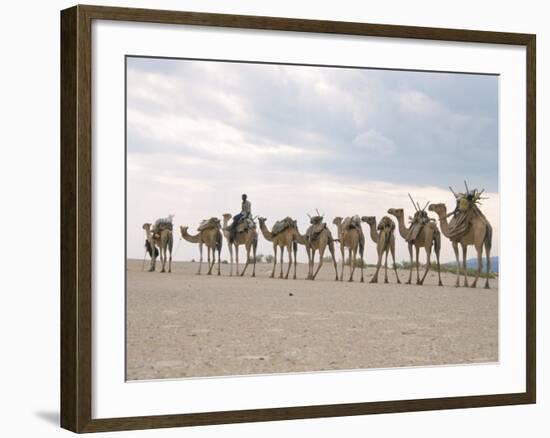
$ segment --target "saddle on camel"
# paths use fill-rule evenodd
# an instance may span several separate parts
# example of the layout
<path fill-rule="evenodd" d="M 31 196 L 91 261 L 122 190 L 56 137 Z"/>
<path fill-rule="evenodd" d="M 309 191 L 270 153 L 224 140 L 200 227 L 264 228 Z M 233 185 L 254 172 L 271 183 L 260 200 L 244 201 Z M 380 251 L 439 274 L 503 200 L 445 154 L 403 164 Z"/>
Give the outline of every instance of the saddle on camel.
<path fill-rule="evenodd" d="M 429 217 L 425 209 L 429 204 L 429 200 L 426 204 L 424 208 L 421 208 L 418 202 L 416 204 L 409 193 L 409 197 L 414 206 L 416 211 L 413 217 L 409 217 L 409 221 L 410 225 L 407 235 L 405 238 L 406 241 L 412 243 L 414 242 L 420 233 L 424 226 L 435 226 L 435 221 Z"/>

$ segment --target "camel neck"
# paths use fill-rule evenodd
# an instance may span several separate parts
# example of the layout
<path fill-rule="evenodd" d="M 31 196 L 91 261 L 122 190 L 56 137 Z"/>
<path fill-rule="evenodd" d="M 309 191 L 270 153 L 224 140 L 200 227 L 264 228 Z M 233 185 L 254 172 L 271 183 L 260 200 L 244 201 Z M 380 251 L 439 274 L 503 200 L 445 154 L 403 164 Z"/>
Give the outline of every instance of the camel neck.
<path fill-rule="evenodd" d="M 376 224 L 369 224 L 370 230 L 370 234 L 371 238 L 374 243 L 378 243 L 379 235 L 376 230 Z"/>
<path fill-rule="evenodd" d="M 260 225 L 260 229 L 265 239 L 269 241 L 273 241 L 273 237 L 271 232 L 270 232 L 266 226 L 264 221 L 260 221 L 259 223 Z"/>
<path fill-rule="evenodd" d="M 200 239 L 200 233 L 196 234 L 197 235 L 192 235 L 185 231 L 182 235 L 183 239 L 191 243 L 198 243 Z"/>
<path fill-rule="evenodd" d="M 408 234 L 409 229 L 406 226 L 404 220 L 404 214 L 401 216 L 397 217 L 400 235 L 404 238 L 406 239 Z"/>
<path fill-rule="evenodd" d="M 440 219 L 440 228 L 442 233 L 447 237 L 449 237 L 449 225 L 447 220 L 447 216 L 446 209 L 442 214 L 438 214 Z"/>

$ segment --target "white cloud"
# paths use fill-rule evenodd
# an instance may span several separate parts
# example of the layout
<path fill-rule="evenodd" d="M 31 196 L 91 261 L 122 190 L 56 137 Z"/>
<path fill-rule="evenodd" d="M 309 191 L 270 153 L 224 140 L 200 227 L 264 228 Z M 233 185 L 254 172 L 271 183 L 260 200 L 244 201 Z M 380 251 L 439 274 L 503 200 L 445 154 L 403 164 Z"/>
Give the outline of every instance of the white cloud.
<path fill-rule="evenodd" d="M 369 151 L 387 155 L 395 152 L 396 146 L 394 142 L 386 137 L 382 134 L 373 129 L 369 130 L 361 133 L 354 138 L 353 143 L 358 146 L 364 149 Z"/>

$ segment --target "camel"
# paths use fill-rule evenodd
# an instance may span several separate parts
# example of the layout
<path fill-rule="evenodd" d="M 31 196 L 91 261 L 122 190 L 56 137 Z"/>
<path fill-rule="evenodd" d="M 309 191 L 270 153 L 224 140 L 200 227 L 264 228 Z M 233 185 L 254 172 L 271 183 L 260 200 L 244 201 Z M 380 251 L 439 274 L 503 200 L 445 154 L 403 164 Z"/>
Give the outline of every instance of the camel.
<path fill-rule="evenodd" d="M 308 264 L 309 266 L 307 279 L 314 281 L 324 262 L 324 253 L 327 247 L 331 255 L 335 271 L 335 281 L 339 280 L 335 255 L 334 240 L 330 231 L 322 221 L 324 217 L 320 215 L 311 217 L 309 214 L 311 226 L 307 230 L 305 235 L 301 235 L 297 227 L 296 228 L 296 242 L 305 246 L 308 257 Z M 317 268 L 314 273 L 315 255 L 317 250 L 319 253 L 319 263 Z"/>
<path fill-rule="evenodd" d="M 466 231 L 460 235 L 453 235 L 452 228 L 447 220 L 448 215 L 446 205 L 441 203 L 439 204 L 430 204 L 429 210 L 435 212 L 438 216 L 440 221 L 442 233 L 451 241 L 455 255 L 457 267 L 456 275 L 456 282 L 455 286 L 459 288 L 460 266 L 458 244 L 462 246 L 463 262 L 464 286 L 468 287 L 466 264 L 467 254 L 467 247 L 472 244 L 475 248 L 477 253 L 478 267 L 474 281 L 471 285 L 472 289 L 477 286 L 477 282 L 482 270 L 482 259 L 483 247 L 485 247 L 486 257 L 486 270 L 487 276 L 484 287 L 489 290 L 490 257 L 492 234 L 492 227 L 484 217 L 476 214 L 471 215 L 468 226 Z M 455 194 L 455 198 L 459 199 L 459 196 Z"/>
<path fill-rule="evenodd" d="M 173 246 L 173 232 L 169 229 L 164 229 L 158 234 L 153 234 L 151 230 L 151 223 L 145 223 L 142 228 L 146 231 L 146 246 L 151 258 L 151 264 L 148 272 L 155 272 L 156 258 L 158 253 L 160 253 L 161 265 L 162 263 L 161 273 L 166 273 L 165 269 L 167 253 L 169 251 L 168 273 L 171 273 L 172 254 Z M 159 251 L 156 250 L 157 247 Z"/>
<path fill-rule="evenodd" d="M 233 242 L 230 241 L 230 232 L 228 222 L 232 215 L 228 213 L 223 215 L 223 225 L 222 229 L 228 245 L 230 256 L 230 276 L 233 276 L 233 246 L 235 250 L 236 264 L 236 275 L 244 276 L 246 270 L 249 264 L 251 251 L 252 249 L 253 265 L 252 277 L 255 277 L 256 257 L 256 253 L 258 241 L 258 234 L 255 228 L 251 228 L 244 232 L 237 233 Z M 247 260 L 243 271 L 239 274 L 239 245 L 244 245 L 246 250 Z"/>
<path fill-rule="evenodd" d="M 345 248 L 348 248 L 349 252 L 350 272 L 349 282 L 353 282 L 353 277 L 356 266 L 357 256 L 358 250 L 361 258 L 361 282 L 364 282 L 364 252 L 365 238 L 358 218 L 358 228 L 350 226 L 353 219 L 348 217 L 345 220 L 341 217 L 335 217 L 332 223 L 337 226 L 338 234 L 338 239 L 340 244 L 342 263 L 340 281 L 343 281 L 345 261 Z"/>
<path fill-rule="evenodd" d="M 409 278 L 406 284 L 411 284 L 413 268 L 413 253 L 412 248 L 415 247 L 416 253 L 416 266 L 417 280 L 416 284 L 422 285 L 431 267 L 431 253 L 433 245 L 435 251 L 438 271 L 439 286 L 443 286 L 440 274 L 440 256 L 441 240 L 440 233 L 436 224 L 430 221 L 423 226 L 414 240 L 407 240 L 409 231 L 413 227 L 407 228 L 404 221 L 404 213 L 403 209 L 390 208 L 387 213 L 394 216 L 398 219 L 399 233 L 407 241 L 410 258 L 410 267 Z M 422 278 L 419 277 L 419 252 L 421 248 L 425 249 L 427 258 L 426 269 Z M 419 207 L 416 213 L 418 214 L 425 211 Z"/>
<path fill-rule="evenodd" d="M 399 285 L 401 283 L 398 274 L 395 259 L 395 238 L 394 233 L 395 225 L 392 219 L 387 216 L 383 216 L 377 228 L 376 219 L 374 216 L 363 216 L 361 220 L 369 225 L 370 229 L 370 235 L 372 240 L 377 246 L 378 261 L 376 271 L 370 283 L 377 283 L 383 255 L 385 254 L 385 266 L 384 264 L 385 274 L 384 283 L 388 283 L 388 275 L 387 271 L 388 261 L 388 255 L 391 251 L 396 278 Z"/>
<path fill-rule="evenodd" d="M 266 218 L 258 217 L 261 232 L 265 239 L 273 243 L 273 251 L 274 253 L 272 273 L 269 277 L 274 279 L 277 261 L 277 248 L 280 248 L 280 271 L 279 278 L 289 279 L 288 278 L 293 261 L 292 253 L 294 256 L 294 274 L 293 279 L 296 279 L 296 267 L 297 245 L 296 239 L 297 235 L 296 227 L 295 226 L 296 222 L 289 218 L 284 218 L 293 224 L 275 235 L 265 226 Z M 283 276 L 284 252 L 285 248 L 287 249 L 289 261 L 286 275 Z"/>
<path fill-rule="evenodd" d="M 188 234 L 188 226 L 180 226 L 180 230 L 182 238 L 189 242 L 199 244 L 200 257 L 197 275 L 201 275 L 201 271 L 203 259 L 203 245 L 207 245 L 207 255 L 209 268 L 207 274 L 207 275 L 211 275 L 216 260 L 215 253 L 217 250 L 218 254 L 218 265 L 217 276 L 221 275 L 220 262 L 220 255 L 223 241 L 222 234 L 219 227 L 208 228 L 200 231 L 195 235 Z M 210 256 L 212 252 L 212 263 Z"/>

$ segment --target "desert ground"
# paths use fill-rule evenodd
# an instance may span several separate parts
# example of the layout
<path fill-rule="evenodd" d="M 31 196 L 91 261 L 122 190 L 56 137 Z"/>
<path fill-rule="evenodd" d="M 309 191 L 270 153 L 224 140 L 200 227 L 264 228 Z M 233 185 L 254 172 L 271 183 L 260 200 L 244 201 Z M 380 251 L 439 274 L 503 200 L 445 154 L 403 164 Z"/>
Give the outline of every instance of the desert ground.
<path fill-rule="evenodd" d="M 466 288 L 454 288 L 455 278 L 453 274 L 441 274 L 445 287 L 438 287 L 436 273 L 430 273 L 424 286 L 396 284 L 393 272 L 389 272 L 390 284 L 368 284 L 375 268 L 366 268 L 365 283 L 360 283 L 357 269 L 355 282 L 335 282 L 332 265 L 325 263 L 316 281 L 304 281 L 307 265 L 299 264 L 297 280 L 270 279 L 271 265 L 263 263 L 257 265 L 256 278 L 229 276 L 229 265 L 222 265 L 222 276 L 208 276 L 195 274 L 199 263 L 173 262 L 172 274 L 142 272 L 142 260 L 127 260 L 127 380 L 299 372 L 311 371 L 493 362 L 498 361 L 498 282 L 491 279 L 491 290 Z M 401 281 L 407 280 L 408 272 L 400 270 Z"/>

